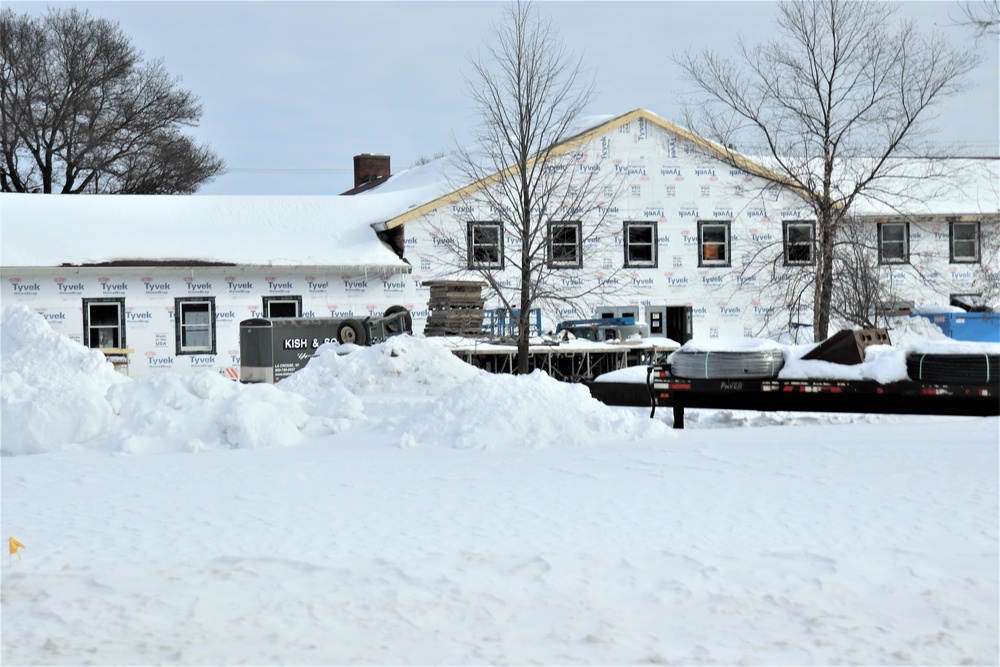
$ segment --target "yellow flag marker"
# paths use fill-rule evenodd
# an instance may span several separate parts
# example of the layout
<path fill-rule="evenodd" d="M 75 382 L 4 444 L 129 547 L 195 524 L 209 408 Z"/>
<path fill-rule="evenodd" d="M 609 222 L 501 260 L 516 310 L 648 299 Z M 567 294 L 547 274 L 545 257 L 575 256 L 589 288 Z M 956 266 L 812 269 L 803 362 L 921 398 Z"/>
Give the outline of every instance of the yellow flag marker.
<path fill-rule="evenodd" d="M 10 555 L 17 554 L 20 561 L 21 557 L 19 551 L 19 550 L 26 547 L 16 539 L 10 536 L 9 541 L 9 551 Z"/>

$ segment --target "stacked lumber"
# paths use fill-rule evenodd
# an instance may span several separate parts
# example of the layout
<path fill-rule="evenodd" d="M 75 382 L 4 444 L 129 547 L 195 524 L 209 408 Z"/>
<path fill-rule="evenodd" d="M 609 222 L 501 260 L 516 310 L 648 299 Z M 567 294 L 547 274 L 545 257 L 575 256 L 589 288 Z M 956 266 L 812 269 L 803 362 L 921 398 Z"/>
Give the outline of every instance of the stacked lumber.
<path fill-rule="evenodd" d="M 428 304 L 429 314 L 423 333 L 427 336 L 483 336 L 482 326 L 483 324 L 485 299 L 481 292 L 486 283 L 471 281 L 443 281 L 425 281 L 423 284 L 429 287 L 430 294 Z"/>

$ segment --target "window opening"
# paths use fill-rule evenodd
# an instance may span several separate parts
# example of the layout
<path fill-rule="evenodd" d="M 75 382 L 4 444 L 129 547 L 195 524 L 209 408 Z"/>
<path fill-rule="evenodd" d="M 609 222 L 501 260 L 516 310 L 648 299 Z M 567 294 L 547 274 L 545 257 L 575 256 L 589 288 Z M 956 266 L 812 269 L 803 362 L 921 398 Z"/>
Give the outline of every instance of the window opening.
<path fill-rule="evenodd" d="M 124 306 L 124 299 L 83 299 L 85 346 L 97 349 L 119 349 L 125 347 Z"/>
<path fill-rule="evenodd" d="M 266 295 L 263 299 L 263 310 L 265 318 L 301 317 L 301 312 L 302 296 L 296 296 L 268 297 Z"/>
<path fill-rule="evenodd" d="M 205 299 L 175 299 L 176 354 L 215 354 L 215 308 L 214 297 Z"/>
<path fill-rule="evenodd" d="M 503 268 L 502 225 L 497 222 L 469 222 L 468 227 L 468 269 L 480 269 Z"/>
<path fill-rule="evenodd" d="M 978 222 L 951 222 L 950 227 L 950 263 L 977 263 L 980 259 L 980 250 L 979 227 Z"/>
<path fill-rule="evenodd" d="M 700 266 L 730 266 L 730 254 L 729 250 L 730 240 L 730 223 L 726 221 L 719 222 L 713 221 L 699 222 Z"/>
<path fill-rule="evenodd" d="M 639 268 L 655 268 L 657 264 L 657 223 L 635 222 L 626 221 L 624 225 L 625 249 L 625 266 Z"/>
<path fill-rule="evenodd" d="M 582 267 L 581 222 L 563 222 L 561 223 L 551 223 L 549 230 L 549 241 L 550 265 L 554 267 L 577 268 Z"/>
<path fill-rule="evenodd" d="M 908 263 L 908 223 L 880 223 L 878 229 L 879 262 L 885 264 Z"/>
<path fill-rule="evenodd" d="M 811 222 L 788 221 L 784 225 L 784 243 L 785 263 L 789 265 L 806 265 L 814 263 L 814 235 L 815 225 Z"/>

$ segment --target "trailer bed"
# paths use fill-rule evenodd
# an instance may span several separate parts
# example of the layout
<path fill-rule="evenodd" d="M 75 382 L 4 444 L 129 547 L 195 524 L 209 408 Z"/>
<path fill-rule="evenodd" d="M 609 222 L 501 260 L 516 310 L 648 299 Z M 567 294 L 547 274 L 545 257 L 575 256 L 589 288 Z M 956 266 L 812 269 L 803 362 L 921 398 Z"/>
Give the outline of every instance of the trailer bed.
<path fill-rule="evenodd" d="M 684 408 L 702 408 L 771 411 L 828 412 L 986 416 L 1000 416 L 1000 382 L 985 384 L 950 384 L 903 381 L 884 384 L 867 380 L 769 379 L 688 379 L 672 376 L 665 366 L 653 366 L 648 377 L 649 403 L 653 412 L 658 406 L 673 407 L 674 428 L 684 428 Z"/>
<path fill-rule="evenodd" d="M 949 383 L 932 383 L 905 381 L 883 384 L 874 381 L 798 379 L 688 379 L 672 376 L 664 366 L 651 366 L 646 384 L 635 382 L 591 382 L 587 385 L 593 397 L 608 405 L 621 406 L 650 407 L 652 417 L 657 407 L 672 407 L 675 428 L 684 428 L 684 409 L 691 408 L 802 412 L 950 415 L 957 416 L 1000 416 L 1000 382 L 981 384 Z"/>

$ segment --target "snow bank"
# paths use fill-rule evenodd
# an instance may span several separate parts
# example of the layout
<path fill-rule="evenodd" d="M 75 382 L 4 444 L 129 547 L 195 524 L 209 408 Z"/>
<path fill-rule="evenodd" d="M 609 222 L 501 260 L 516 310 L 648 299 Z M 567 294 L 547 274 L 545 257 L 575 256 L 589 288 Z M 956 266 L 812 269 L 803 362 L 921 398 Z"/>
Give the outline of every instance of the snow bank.
<path fill-rule="evenodd" d="M 396 336 L 379 345 L 366 348 L 330 344 L 322 346 L 306 367 L 277 385 L 283 390 L 307 396 L 320 396 L 331 390 L 350 392 L 371 405 L 380 404 L 381 409 L 369 411 L 369 422 L 398 433 L 400 446 L 409 448 L 433 442 L 460 449 L 501 449 L 511 447 L 538 448 L 562 444 L 581 446 L 601 436 L 628 440 L 669 435 L 664 425 L 609 407 L 593 399 L 586 387 L 559 382 L 539 371 L 527 376 L 493 375 L 465 363 L 441 345 L 422 337 Z"/>
<path fill-rule="evenodd" d="M 55 332 L 41 316 L 20 305 L 3 308 L 2 331 L 2 410 L 1 414 L 3 454 L 16 455 L 76 449 L 129 453 L 156 453 L 226 448 L 255 449 L 299 444 L 307 434 L 336 432 L 363 418 L 361 402 L 343 390 L 331 391 L 317 401 L 267 385 L 242 385 L 210 372 L 190 374 L 165 373 L 133 382 L 116 371 L 100 352 L 85 347 Z"/>
<path fill-rule="evenodd" d="M 601 436 L 611 440 L 636 440 L 644 438 L 666 438 L 674 435 L 666 425 L 631 412 L 613 409 L 594 399 L 585 386 L 560 382 L 537 370 L 526 376 L 498 375 L 480 375 L 456 387 L 410 416 L 405 425 L 400 442 L 404 448 L 432 442 L 443 442 L 453 447 L 464 449 L 543 448 L 555 445 L 585 446 Z"/>
<path fill-rule="evenodd" d="M 458 384 L 485 373 L 462 361 L 449 351 L 422 338 L 409 336 L 395 336 L 383 343 L 372 347 L 347 346 L 331 343 L 321 346 L 306 367 L 278 384 L 281 389 L 305 395 L 319 395 L 335 386 L 356 394 L 400 393 L 440 394 L 448 391 Z"/>
<path fill-rule="evenodd" d="M 194 375 L 164 374 L 112 388 L 108 398 L 118 418 L 106 438 L 108 449 L 128 453 L 160 453 L 170 451 L 200 451 L 217 448 L 255 449 L 300 444 L 304 437 L 302 432 L 311 419 L 308 402 L 300 396 L 280 392 L 270 385 L 241 385 L 212 372 L 205 371 Z"/>
<path fill-rule="evenodd" d="M 381 429 L 407 448 L 432 441 L 458 448 L 542 447 L 553 443 L 580 446 L 599 438 L 621 439 L 658 438 L 669 432 L 663 424 L 597 403 L 583 386 L 563 384 L 539 373 L 529 377 L 495 376 L 470 366 L 443 347 L 421 337 L 400 336 L 373 347 L 325 345 L 304 369 L 276 385 L 237 383 L 207 371 L 194 374 L 164 373 L 132 382 L 114 371 L 101 354 L 55 333 L 42 317 L 22 306 L 3 310 L 3 451 L 7 456 L 74 449 L 134 454 L 285 447 L 362 426 Z"/>
<path fill-rule="evenodd" d="M 4 452 L 11 454 L 27 454 L 45 452 L 56 443 L 86 443 L 96 438 L 109 427 L 114 413 L 104 396 L 110 387 L 127 382 L 127 378 L 116 372 L 101 352 L 89 349 L 55 332 L 41 316 L 22 305 L 6 305 L 0 313 L 0 414 L 0 440 Z"/>

